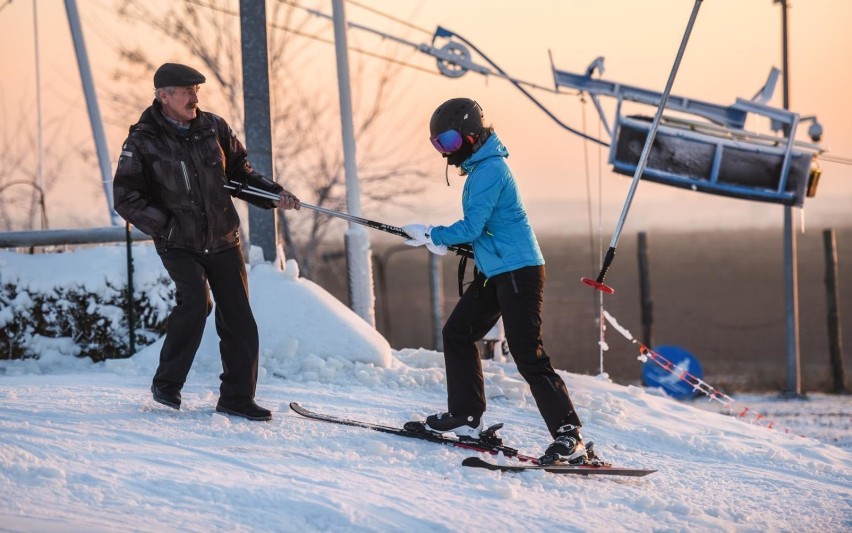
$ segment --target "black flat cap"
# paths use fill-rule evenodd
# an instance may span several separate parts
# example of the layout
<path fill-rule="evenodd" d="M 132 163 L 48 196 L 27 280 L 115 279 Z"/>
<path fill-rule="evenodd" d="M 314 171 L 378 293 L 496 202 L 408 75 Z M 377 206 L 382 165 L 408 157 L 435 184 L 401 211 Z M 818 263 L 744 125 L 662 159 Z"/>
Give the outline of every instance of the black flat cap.
<path fill-rule="evenodd" d="M 156 89 L 166 87 L 179 87 L 192 86 L 204 83 L 207 79 L 200 72 L 188 66 L 175 63 L 165 63 L 158 68 L 154 75 L 154 86 Z"/>

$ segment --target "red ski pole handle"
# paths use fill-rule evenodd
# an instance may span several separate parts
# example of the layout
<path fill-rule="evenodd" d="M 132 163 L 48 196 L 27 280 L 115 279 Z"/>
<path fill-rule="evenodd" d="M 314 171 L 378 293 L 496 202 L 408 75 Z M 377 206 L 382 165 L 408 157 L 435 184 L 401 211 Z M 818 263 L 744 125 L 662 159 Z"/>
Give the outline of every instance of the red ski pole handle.
<path fill-rule="evenodd" d="M 614 294 L 614 289 L 603 283 L 607 272 L 615 256 L 615 247 L 610 247 L 606 253 L 602 267 L 597 279 L 593 279 L 585 277 L 581 278 L 581 282 L 603 292 L 610 294 Z"/>

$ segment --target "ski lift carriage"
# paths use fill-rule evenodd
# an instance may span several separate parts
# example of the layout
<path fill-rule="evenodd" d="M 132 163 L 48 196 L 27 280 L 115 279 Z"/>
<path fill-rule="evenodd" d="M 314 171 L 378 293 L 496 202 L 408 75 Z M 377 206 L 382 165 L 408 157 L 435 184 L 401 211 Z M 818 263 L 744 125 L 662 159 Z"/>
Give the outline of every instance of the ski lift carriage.
<path fill-rule="evenodd" d="M 641 178 L 649 181 L 724 196 L 801 207 L 805 197 L 815 196 L 820 174 L 815 157 L 826 150 L 818 145 L 823 130 L 814 117 L 800 118 L 799 114 L 767 105 L 778 79 L 779 71 L 773 68 L 765 85 L 750 101 L 739 97 L 733 105 L 726 106 L 670 95 L 665 112 L 679 112 L 687 117 L 663 115 Z M 610 145 L 608 161 L 617 173 L 633 177 L 652 123 L 652 117 L 623 114 L 623 102 L 630 101 L 657 107 L 661 101 L 662 93 L 591 77 L 596 70 L 603 71 L 603 58 L 599 57 L 591 63 L 585 74 L 575 74 L 552 67 L 556 88 L 569 87 L 590 95 L 606 129 L 613 141 Z M 779 136 L 751 132 L 744 129 L 749 113 L 770 119 L 772 130 L 784 134 Z M 615 122 L 610 128 L 598 96 L 616 97 Z M 813 120 L 808 132 L 813 142 L 795 141 L 796 131 L 800 122 Z"/>

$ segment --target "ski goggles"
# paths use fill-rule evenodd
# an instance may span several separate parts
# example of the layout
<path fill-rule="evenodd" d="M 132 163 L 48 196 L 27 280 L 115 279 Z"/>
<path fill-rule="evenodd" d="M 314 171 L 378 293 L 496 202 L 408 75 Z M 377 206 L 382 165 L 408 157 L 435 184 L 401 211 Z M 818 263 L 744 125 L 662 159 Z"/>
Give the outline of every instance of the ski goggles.
<path fill-rule="evenodd" d="M 437 151 L 443 154 L 450 154 L 458 150 L 463 145 L 463 139 L 461 133 L 453 128 L 433 137 L 430 137 L 430 141 Z"/>

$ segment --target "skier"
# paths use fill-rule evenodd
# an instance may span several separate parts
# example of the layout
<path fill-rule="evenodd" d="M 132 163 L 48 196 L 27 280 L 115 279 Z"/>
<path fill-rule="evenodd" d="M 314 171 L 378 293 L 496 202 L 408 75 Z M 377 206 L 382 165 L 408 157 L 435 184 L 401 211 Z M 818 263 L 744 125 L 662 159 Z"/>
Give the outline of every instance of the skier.
<path fill-rule="evenodd" d="M 438 433 L 453 433 L 460 437 L 477 438 L 483 429 L 482 419 L 486 406 L 482 367 L 476 344 L 502 316 L 509 348 L 521 374 L 527 382 L 553 440 L 541 460 L 544 464 L 555 462 L 582 463 L 588 459 L 580 429 L 581 423 L 563 381 L 554 370 L 543 346 L 541 315 L 545 276 L 544 259 L 522 203 L 514 177 L 506 162 L 508 152 L 492 127 L 484 126 L 484 114 L 480 105 L 471 99 L 455 97 L 438 106 L 430 120 L 430 141 L 440 154 L 466 178 L 462 194 L 463 218 L 448 226 L 410 224 L 401 228 L 412 238 L 405 243 L 412 246 L 424 245 L 433 253 L 445 255 L 448 245 L 472 243 L 475 261 L 474 279 L 464 292 L 444 326 L 443 335 L 449 411 L 427 416 L 426 427 Z"/>

